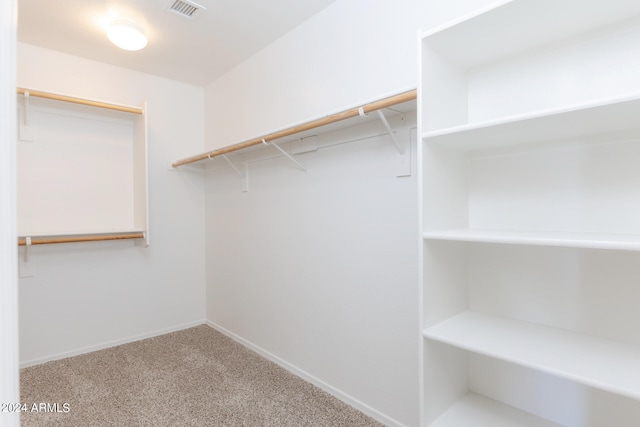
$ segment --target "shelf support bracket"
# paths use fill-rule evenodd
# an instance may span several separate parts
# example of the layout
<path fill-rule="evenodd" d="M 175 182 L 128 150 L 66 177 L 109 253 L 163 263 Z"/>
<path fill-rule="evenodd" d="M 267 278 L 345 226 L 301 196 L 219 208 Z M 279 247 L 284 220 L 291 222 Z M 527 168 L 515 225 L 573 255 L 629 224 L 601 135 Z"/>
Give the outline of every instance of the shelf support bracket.
<path fill-rule="evenodd" d="M 405 153 L 404 149 L 398 141 L 387 120 L 381 110 L 377 110 L 377 113 L 387 132 L 391 138 L 398 151 L 400 155 L 404 155 Z"/>
<path fill-rule="evenodd" d="M 280 147 L 280 146 L 273 142 L 268 142 L 264 139 L 262 139 L 262 143 L 269 146 L 270 145 L 275 147 L 276 148 L 293 163 L 299 168 L 306 173 L 307 172 L 304 166 L 303 166 L 298 162 L 290 155 Z"/>
<path fill-rule="evenodd" d="M 27 236 L 26 238 L 25 236 L 25 244 L 24 259 L 24 263 L 28 263 L 29 261 L 29 251 L 32 244 L 32 242 L 31 237 Z"/>
<path fill-rule="evenodd" d="M 238 167 L 231 162 L 226 155 L 222 154 L 221 156 L 229 165 L 235 172 L 240 178 L 244 180 L 244 186 L 242 190 L 244 192 L 249 192 L 249 169 L 247 161 L 244 164 L 244 168 L 245 170 L 243 174 L 238 168 Z M 211 159 L 210 155 L 207 156 Z"/>
<path fill-rule="evenodd" d="M 236 173 L 239 177 L 244 179 L 245 177 L 243 173 L 229 160 L 227 156 L 223 154 L 221 156 L 229 165 Z M 211 159 L 211 158 L 209 154 L 209 159 Z"/>
<path fill-rule="evenodd" d="M 20 257 L 18 265 L 19 278 L 34 277 L 34 263 L 31 257 L 31 248 L 33 243 L 30 236 L 26 236 L 24 239 L 24 255 Z M 18 241 L 20 245 L 20 238 Z"/>
<path fill-rule="evenodd" d="M 23 97 L 24 95 L 24 126 L 27 127 L 29 126 L 29 118 L 30 102 L 30 98 L 29 91 L 25 91 Z"/>
<path fill-rule="evenodd" d="M 22 120 L 19 126 L 19 139 L 22 141 L 33 142 L 33 136 L 31 130 L 29 126 L 30 120 L 30 92 L 25 90 L 23 94 L 24 98 L 23 106 L 22 111 Z"/>

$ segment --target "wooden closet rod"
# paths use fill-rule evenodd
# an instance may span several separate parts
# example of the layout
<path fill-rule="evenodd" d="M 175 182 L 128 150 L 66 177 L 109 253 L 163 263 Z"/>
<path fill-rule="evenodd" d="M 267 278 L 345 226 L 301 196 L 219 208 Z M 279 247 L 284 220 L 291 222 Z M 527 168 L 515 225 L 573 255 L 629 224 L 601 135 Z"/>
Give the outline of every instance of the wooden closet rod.
<path fill-rule="evenodd" d="M 91 100 L 73 97 L 40 91 L 22 88 L 17 88 L 18 94 L 24 95 L 27 91 L 31 97 L 32 96 L 62 101 L 79 104 L 103 108 L 137 114 L 143 114 L 143 109 L 138 107 L 131 107 Z"/>
<path fill-rule="evenodd" d="M 229 153 L 260 144 L 264 141 L 270 142 L 270 141 L 289 136 L 302 132 L 334 123 L 360 115 L 361 111 L 366 114 L 367 113 L 416 99 L 417 92 L 415 89 L 392 96 L 341 112 L 295 126 L 263 136 L 222 148 L 180 160 L 172 164 L 172 167 L 177 167 Z"/>
<path fill-rule="evenodd" d="M 84 236 L 60 237 L 32 238 L 31 245 L 50 244 L 82 242 L 117 240 L 135 239 L 144 238 L 144 233 L 141 232 L 137 233 L 122 234 L 106 235 L 90 235 Z M 26 246 L 26 238 L 18 238 L 18 246 Z"/>

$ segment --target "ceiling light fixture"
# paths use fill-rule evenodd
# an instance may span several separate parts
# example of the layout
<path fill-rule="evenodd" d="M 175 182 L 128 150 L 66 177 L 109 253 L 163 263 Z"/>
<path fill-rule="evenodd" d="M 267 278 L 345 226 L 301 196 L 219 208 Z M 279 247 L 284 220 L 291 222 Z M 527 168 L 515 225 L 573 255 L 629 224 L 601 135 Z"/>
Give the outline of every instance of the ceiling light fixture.
<path fill-rule="evenodd" d="M 139 50 L 145 47 L 147 43 L 147 39 L 142 28 L 132 22 L 125 20 L 117 20 L 112 21 L 107 31 L 107 35 L 110 41 L 119 47 L 125 50 L 134 51 Z"/>

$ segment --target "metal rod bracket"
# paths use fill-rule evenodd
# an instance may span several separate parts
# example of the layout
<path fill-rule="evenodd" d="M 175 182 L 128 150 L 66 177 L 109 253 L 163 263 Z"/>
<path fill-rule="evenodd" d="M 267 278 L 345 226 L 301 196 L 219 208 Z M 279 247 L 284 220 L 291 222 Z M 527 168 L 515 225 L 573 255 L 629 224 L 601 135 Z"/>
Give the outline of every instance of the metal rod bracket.
<path fill-rule="evenodd" d="M 34 141 L 32 130 L 30 126 L 30 95 L 29 91 L 24 91 L 23 105 L 21 111 L 22 119 L 19 125 L 19 138 L 21 141 L 32 142 Z"/>
<path fill-rule="evenodd" d="M 277 149 L 293 163 L 300 169 L 306 173 L 307 171 L 305 167 L 297 161 L 277 144 L 274 142 L 268 142 L 264 139 L 262 139 L 262 143 L 265 145 L 273 146 Z"/>
<path fill-rule="evenodd" d="M 399 153 L 399 154 L 404 155 L 405 153 L 404 149 L 398 141 L 395 134 L 391 128 L 386 118 L 381 110 L 377 110 L 377 113 L 387 132 L 391 138 Z"/>
<path fill-rule="evenodd" d="M 27 263 L 29 262 L 29 252 L 30 248 L 32 245 L 31 237 L 27 236 L 25 239 L 25 245 L 24 258 L 24 262 Z"/>
<path fill-rule="evenodd" d="M 243 173 L 229 160 L 227 156 L 223 154 L 221 156 L 229 165 L 236 173 L 239 177 L 244 179 L 245 177 Z"/>
<path fill-rule="evenodd" d="M 247 193 L 249 190 L 249 170 L 248 163 L 244 161 L 244 173 L 239 170 L 239 169 L 226 155 L 222 154 L 221 156 L 229 165 L 235 172 L 240 178 L 244 180 L 244 185 L 242 191 Z"/>
<path fill-rule="evenodd" d="M 24 94 L 24 126 L 27 127 L 29 126 L 29 118 L 30 102 L 30 98 L 29 91 L 25 91 Z"/>

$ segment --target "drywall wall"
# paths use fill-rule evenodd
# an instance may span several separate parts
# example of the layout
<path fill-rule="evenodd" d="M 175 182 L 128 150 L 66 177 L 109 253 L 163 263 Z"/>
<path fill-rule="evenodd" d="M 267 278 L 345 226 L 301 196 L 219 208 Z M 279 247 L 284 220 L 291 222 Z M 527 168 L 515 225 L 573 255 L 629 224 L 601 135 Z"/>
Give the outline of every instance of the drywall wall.
<path fill-rule="evenodd" d="M 203 150 L 204 116 L 204 92 L 202 88 L 144 74 L 21 43 L 18 47 L 17 86 L 131 105 L 139 105 L 147 101 L 149 169 L 150 247 L 142 248 L 129 241 L 101 242 L 35 246 L 30 249 L 29 262 L 33 277 L 20 278 L 20 351 L 22 364 L 27 365 L 189 326 L 204 321 L 204 207 L 202 174 L 184 173 L 168 170 L 169 161 Z"/>
<path fill-rule="evenodd" d="M 0 274 L 0 349 L 0 403 L 19 402 L 18 314 L 17 306 L 18 298 L 17 286 L 16 233 L 16 154 L 15 139 L 16 133 L 15 118 L 16 114 L 15 83 L 17 0 L 11 0 L 0 3 L 0 201 Z M 0 425 L 8 427 L 19 427 L 19 412 L 1 410 L 0 415 Z"/>
<path fill-rule="evenodd" d="M 354 139 L 358 141 L 324 148 L 295 157 L 308 171 L 302 171 L 282 157 L 249 164 L 249 192 L 241 192 L 243 181 L 221 161 L 214 161 L 223 167 L 207 173 L 207 289 L 208 317 L 213 325 L 388 425 L 412 425 L 417 414 L 418 360 L 417 319 L 417 221 L 415 168 L 412 176 L 396 177 L 398 152 L 379 122 L 373 122 L 378 128 L 372 137 L 363 129 L 318 135 L 316 144 L 333 144 Z M 398 137 L 408 148 L 412 130 L 394 126 Z M 260 151 L 273 154 L 274 148 Z"/>
<path fill-rule="evenodd" d="M 309 169 L 306 174 L 280 159 L 250 165 L 250 191 L 242 192 L 238 177 L 231 172 L 207 174 L 207 315 L 212 324 L 389 425 L 417 425 L 418 406 L 418 322 L 417 195 L 415 176 L 397 178 L 390 163 L 395 160 L 394 146 L 380 139 L 330 148 L 296 157 Z M 415 86 L 416 25 L 402 25 L 413 18 L 404 5 L 387 2 L 338 1 L 206 88 L 206 146 L 213 148 L 240 141 Z M 387 24 L 395 28 L 393 38 L 385 28 Z M 371 32 L 372 23 L 383 22 L 376 31 Z M 346 139 L 339 133 L 324 138 Z"/>

